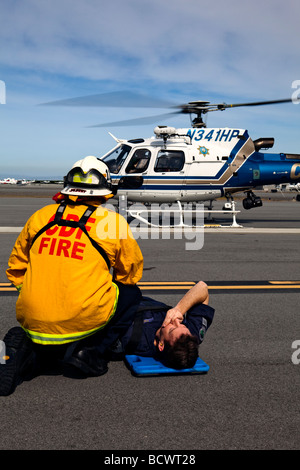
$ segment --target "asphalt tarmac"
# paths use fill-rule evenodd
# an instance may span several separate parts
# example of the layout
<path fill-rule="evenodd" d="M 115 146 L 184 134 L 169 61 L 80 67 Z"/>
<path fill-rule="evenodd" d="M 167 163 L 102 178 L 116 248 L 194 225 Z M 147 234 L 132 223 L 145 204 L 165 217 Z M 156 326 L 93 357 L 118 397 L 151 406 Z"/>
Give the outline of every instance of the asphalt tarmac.
<path fill-rule="evenodd" d="M 195 232 L 147 234 L 138 239 L 145 259 L 144 273 L 141 285 L 144 294 L 152 296 L 169 304 L 175 304 L 190 285 L 199 280 L 207 281 L 210 292 L 210 303 L 216 310 L 214 321 L 199 351 L 199 355 L 210 367 L 208 374 L 149 377 L 135 377 L 123 362 L 110 362 L 108 373 L 100 377 L 78 380 L 54 374 L 44 375 L 21 384 L 12 395 L 0 398 L 0 450 L 101 450 L 99 463 L 112 463 L 113 455 L 130 455 L 130 451 L 146 451 L 146 456 L 157 450 L 161 456 L 170 453 L 196 455 L 198 464 L 203 458 L 202 450 L 299 450 L 300 320 L 299 315 L 300 281 L 299 243 L 300 231 L 300 205 L 291 194 L 271 197 L 266 194 L 263 207 L 246 211 L 242 208 L 241 201 L 237 200 L 238 222 L 243 228 L 218 228 L 219 219 L 209 228 Z M 0 339 L 4 337 L 7 330 L 16 324 L 15 313 L 16 292 L 10 288 L 5 273 L 8 257 L 20 230 L 30 215 L 45 204 L 52 203 L 50 196 L 58 189 L 50 187 L 32 190 L 28 188 L 12 188 L 10 193 L 0 188 L 0 296 L 1 300 L 0 321 Z M 221 224 L 231 220 L 227 216 L 222 216 Z M 187 244 L 194 242 L 193 249 L 187 249 Z M 140 458 L 139 464 L 148 463 Z"/>

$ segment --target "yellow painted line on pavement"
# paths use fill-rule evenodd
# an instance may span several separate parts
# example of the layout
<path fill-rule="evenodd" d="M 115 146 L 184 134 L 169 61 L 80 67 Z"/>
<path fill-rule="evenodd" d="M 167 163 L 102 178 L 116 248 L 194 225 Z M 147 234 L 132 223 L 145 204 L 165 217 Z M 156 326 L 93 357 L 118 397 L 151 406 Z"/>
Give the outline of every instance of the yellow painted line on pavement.
<path fill-rule="evenodd" d="M 193 285 L 197 284 L 193 281 L 182 281 L 184 282 L 176 281 L 172 281 L 168 282 L 164 281 L 142 281 L 137 284 L 139 285 L 163 285 L 161 284 L 168 285 L 181 285 L 185 284 L 189 285 Z"/>
<path fill-rule="evenodd" d="M 138 285 L 141 290 L 145 289 L 143 290 L 176 290 L 185 289 L 185 290 L 191 287 L 196 284 L 193 284 L 182 286 L 168 286 L 170 285 L 160 286 L 156 285 L 150 286 L 140 286 L 138 283 Z"/>
<path fill-rule="evenodd" d="M 283 289 L 300 288 L 300 285 L 292 285 L 294 284 L 287 285 L 283 285 L 279 284 L 277 285 L 245 285 L 219 286 L 208 286 L 209 291 L 210 290 L 215 289 L 247 289 L 251 290 L 260 289 Z"/>
<path fill-rule="evenodd" d="M 300 281 L 268 281 L 272 284 L 300 284 Z"/>
<path fill-rule="evenodd" d="M 262 290 L 295 289 L 300 289 L 300 281 L 267 281 L 263 281 L 253 284 L 249 281 L 251 283 L 239 284 L 230 283 L 226 284 L 216 284 L 208 285 L 209 291 L 218 290 Z M 161 291 L 180 290 L 187 290 L 193 287 L 197 283 L 193 281 L 172 281 L 168 282 L 160 281 L 142 281 L 137 284 L 141 290 L 157 290 Z M 0 282 L 0 292 L 17 292 L 17 290 L 10 282 Z"/>

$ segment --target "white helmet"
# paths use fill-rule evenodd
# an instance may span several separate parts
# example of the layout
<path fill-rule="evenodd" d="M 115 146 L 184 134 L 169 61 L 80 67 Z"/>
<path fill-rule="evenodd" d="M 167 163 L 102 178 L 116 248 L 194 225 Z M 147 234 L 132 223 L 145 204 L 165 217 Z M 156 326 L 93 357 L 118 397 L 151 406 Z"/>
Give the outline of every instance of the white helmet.
<path fill-rule="evenodd" d="M 64 178 L 64 187 L 61 193 L 66 195 L 83 196 L 105 196 L 113 194 L 110 172 L 108 166 L 101 160 L 93 156 L 87 156 L 81 160 L 77 161 L 72 168 Z"/>

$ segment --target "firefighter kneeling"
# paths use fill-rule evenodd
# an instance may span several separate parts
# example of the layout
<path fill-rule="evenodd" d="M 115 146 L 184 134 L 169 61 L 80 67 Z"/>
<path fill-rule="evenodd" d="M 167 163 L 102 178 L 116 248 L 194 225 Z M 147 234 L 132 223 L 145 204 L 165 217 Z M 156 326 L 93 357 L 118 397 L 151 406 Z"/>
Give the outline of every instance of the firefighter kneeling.
<path fill-rule="evenodd" d="M 142 276 L 144 259 L 125 219 L 116 212 L 105 209 L 102 204 L 113 195 L 109 169 L 105 163 L 95 157 L 89 156 L 75 163 L 65 178 L 64 187 L 57 199 L 59 206 L 51 204 L 34 213 L 27 222 L 17 240 L 9 258 L 7 276 L 20 292 L 16 305 L 17 319 L 21 327 L 12 328 L 4 338 L 8 359 L 0 371 L 0 395 L 9 395 L 25 375 L 36 374 L 50 356 L 71 365 L 87 376 L 97 376 L 107 372 L 107 364 L 91 345 L 94 339 L 103 332 L 108 324 L 120 329 L 119 334 L 132 320 L 141 297 L 140 291 L 136 285 Z M 115 237 L 98 233 L 105 216 L 107 225 L 113 225 Z M 120 316 L 125 320 L 123 327 L 117 321 Z"/>

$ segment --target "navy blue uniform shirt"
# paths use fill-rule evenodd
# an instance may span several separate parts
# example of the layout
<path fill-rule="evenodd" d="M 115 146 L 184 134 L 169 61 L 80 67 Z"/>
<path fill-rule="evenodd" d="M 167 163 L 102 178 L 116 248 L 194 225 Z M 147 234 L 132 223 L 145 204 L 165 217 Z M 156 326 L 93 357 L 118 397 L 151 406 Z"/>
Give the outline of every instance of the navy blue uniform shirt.
<path fill-rule="evenodd" d="M 141 356 L 152 357 L 156 354 L 156 348 L 154 344 L 155 336 L 156 332 L 161 326 L 165 318 L 167 309 L 162 310 L 148 310 L 143 313 L 143 325 L 141 337 L 139 343 L 134 351 L 130 351 L 130 354 L 133 354 Z M 198 304 L 190 309 L 187 313 L 182 323 L 188 328 L 192 335 L 196 336 L 200 345 L 203 340 L 206 332 L 212 322 L 215 310 L 210 306 L 203 304 Z M 125 353 L 132 334 L 133 326 L 132 324 L 126 333 L 121 339 L 122 346 Z"/>

